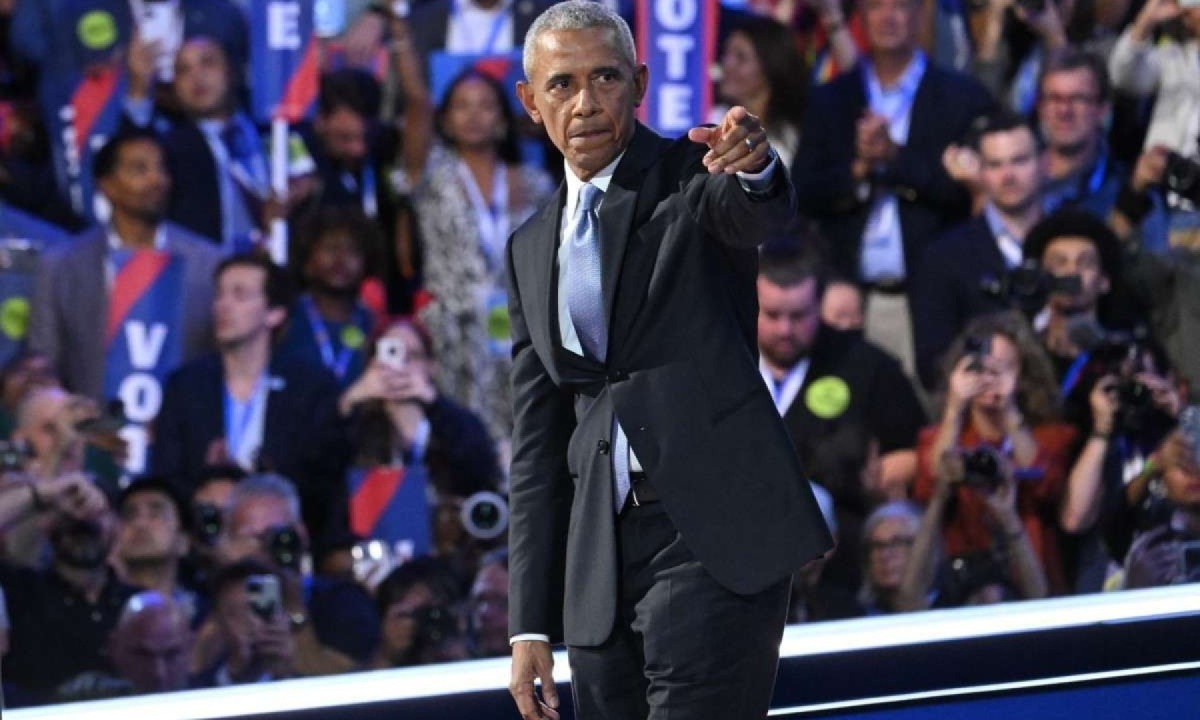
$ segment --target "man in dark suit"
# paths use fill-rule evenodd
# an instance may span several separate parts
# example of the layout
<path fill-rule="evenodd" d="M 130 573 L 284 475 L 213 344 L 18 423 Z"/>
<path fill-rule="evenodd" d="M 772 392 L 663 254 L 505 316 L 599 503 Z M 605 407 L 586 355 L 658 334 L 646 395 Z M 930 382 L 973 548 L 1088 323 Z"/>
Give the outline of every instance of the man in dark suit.
<path fill-rule="evenodd" d="M 863 338 L 858 332 L 836 330 L 821 323 L 819 311 L 826 284 L 820 267 L 812 257 L 784 244 L 770 243 L 762 254 L 757 285 L 759 305 L 758 332 L 760 371 L 789 430 L 798 455 L 813 481 L 825 487 L 833 497 L 839 539 L 837 551 L 821 572 L 821 588 L 836 588 L 853 596 L 861 586 L 861 532 L 866 517 L 881 502 L 906 499 L 917 470 L 916 439 L 927 418 L 909 380 L 895 359 Z"/>
<path fill-rule="evenodd" d="M 954 151 L 960 157 L 949 161 L 974 167 L 975 182 L 984 202 L 981 214 L 949 231 L 928 247 L 915 273 L 911 292 L 913 317 L 920 319 L 914 326 L 917 369 L 925 388 L 933 391 L 942 376 L 941 356 L 970 320 L 982 314 L 1010 309 L 1010 302 L 997 292 L 997 284 L 1009 270 L 1021 264 L 1024 237 L 1042 216 L 1040 189 L 1043 177 L 1038 152 L 1037 140 L 1029 121 L 1001 112 L 980 124 L 973 148 Z"/>
<path fill-rule="evenodd" d="M 184 43 L 175 61 L 174 94 L 179 104 L 180 116 L 171 120 L 165 115 L 156 116 L 152 98 L 154 71 L 153 58 L 146 45 L 135 40 L 129 55 L 130 84 L 125 106 L 127 119 L 140 127 L 154 126 L 162 132 L 169 168 L 176 179 L 169 197 L 168 216 L 177 223 L 223 247 L 227 253 L 246 246 L 261 233 L 264 222 L 262 207 L 270 193 L 267 159 L 257 130 L 251 118 L 236 109 L 237 74 L 221 45 L 209 37 L 195 37 Z"/>
<path fill-rule="evenodd" d="M 215 273 L 216 293 L 212 310 L 218 354 L 204 356 L 180 368 L 168 379 L 157 421 L 151 465 L 153 473 L 177 480 L 188 497 L 199 484 L 206 466 L 231 461 L 249 471 L 269 470 L 294 481 L 300 494 L 305 524 L 313 534 L 315 550 L 322 552 L 345 541 L 347 529 L 344 471 L 348 457 L 347 444 L 337 416 L 337 381 L 323 367 L 272 355 L 272 335 L 286 320 L 290 300 L 286 272 L 258 254 L 244 254 L 225 259 Z"/>
<path fill-rule="evenodd" d="M 178 330 L 184 362 L 211 348 L 209 307 L 212 295 L 211 279 L 220 257 L 213 245 L 163 219 L 171 178 L 165 169 L 163 148 L 155 135 L 146 130 L 119 134 L 97 153 L 93 167 L 98 187 L 112 208 L 109 225 L 85 232 L 71 242 L 48 249 L 39 262 L 31 309 L 29 336 L 30 348 L 48 355 L 68 390 L 102 400 L 105 376 L 105 321 L 109 316 L 109 302 L 115 280 L 114 256 L 146 250 L 165 251 L 183 260 L 182 306 Z"/>
<path fill-rule="evenodd" d="M 916 270 L 926 244 L 943 229 L 967 217 L 970 197 L 942 168 L 941 157 L 948 143 L 960 141 L 974 119 L 994 103 L 983 87 L 966 76 L 942 69 L 927 59 L 918 44 L 920 5 L 918 0 L 862 0 L 862 15 L 870 49 L 857 68 L 815 90 L 807 111 L 802 145 L 792 174 L 803 213 L 817 219 L 830 243 L 835 270 L 868 284 L 867 335 L 898 357 L 910 373 L 913 369 L 911 322 L 907 300 L 908 281 Z"/>
<path fill-rule="evenodd" d="M 828 551 L 831 537 L 757 369 L 754 341 L 756 245 L 793 218 L 791 189 L 756 117 L 734 107 L 717 128 L 699 128 L 672 142 L 635 123 L 634 112 L 646 89 L 647 69 L 636 63 L 632 36 L 623 20 L 600 3 L 574 0 L 553 6 L 533 24 L 526 44 L 525 81 L 517 85 L 523 105 L 565 156 L 566 178 L 555 197 L 512 235 L 508 261 L 513 349 L 514 427 L 510 493 L 510 627 L 513 649 L 512 693 L 524 718 L 557 717 L 550 642 L 565 640 L 573 673 L 577 718 L 654 717 L 765 717 L 770 700 L 792 571 Z"/>

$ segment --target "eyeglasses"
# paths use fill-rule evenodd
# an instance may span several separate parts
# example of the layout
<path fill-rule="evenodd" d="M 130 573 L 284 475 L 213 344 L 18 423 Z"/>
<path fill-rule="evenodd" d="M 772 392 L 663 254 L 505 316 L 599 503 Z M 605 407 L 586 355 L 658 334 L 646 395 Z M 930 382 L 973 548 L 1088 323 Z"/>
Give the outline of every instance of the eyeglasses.
<path fill-rule="evenodd" d="M 1041 101 L 1048 105 L 1070 105 L 1075 106 L 1090 105 L 1096 103 L 1098 99 L 1097 95 L 1080 93 L 1064 95 L 1053 93 L 1048 93 L 1041 96 Z"/>
<path fill-rule="evenodd" d="M 867 542 L 867 549 L 872 552 L 890 549 L 906 548 L 911 547 L 914 541 L 914 536 L 895 536 L 895 537 L 876 540 L 871 540 Z"/>

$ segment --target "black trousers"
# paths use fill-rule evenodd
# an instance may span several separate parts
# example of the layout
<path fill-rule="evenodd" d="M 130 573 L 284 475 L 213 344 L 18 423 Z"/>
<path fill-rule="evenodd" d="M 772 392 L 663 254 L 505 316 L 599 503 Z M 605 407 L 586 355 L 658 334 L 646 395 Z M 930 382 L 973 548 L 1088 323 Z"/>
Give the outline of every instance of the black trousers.
<path fill-rule="evenodd" d="M 757 595 L 735 595 L 712 579 L 691 554 L 660 503 L 627 508 L 618 519 L 618 548 L 621 571 L 618 616 L 612 636 L 600 647 L 568 647 L 574 703 L 578 720 L 748 720 L 766 717 L 773 689 L 791 582 L 788 577 Z"/>

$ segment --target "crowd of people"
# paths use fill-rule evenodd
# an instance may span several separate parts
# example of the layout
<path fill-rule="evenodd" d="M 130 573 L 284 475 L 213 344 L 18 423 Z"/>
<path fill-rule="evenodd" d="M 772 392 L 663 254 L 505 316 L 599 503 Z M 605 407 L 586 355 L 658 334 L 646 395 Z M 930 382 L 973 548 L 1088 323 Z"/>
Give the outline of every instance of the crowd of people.
<path fill-rule="evenodd" d="M 36 250 L 28 301 L 0 303 L 0 331 L 16 342 L 0 373 L 0 673 L 9 707 L 508 655 L 505 490 L 512 422 L 505 249 L 510 233 L 556 196 L 564 165 L 486 63 L 468 66 L 435 95 L 429 69 L 439 55 L 504 55 L 520 50 L 524 33 L 545 2 L 420 0 L 404 15 L 387 3 L 348 2 L 344 31 L 324 40 L 317 107 L 290 139 L 286 194 L 273 189 L 264 128 L 247 108 L 248 3 L 243 0 L 0 0 L 0 235 Z M 715 96 L 759 116 L 795 188 L 800 212 L 791 229 L 763 246 L 757 271 L 759 368 L 838 544 L 793 578 L 790 621 L 806 622 L 1200 581 L 1200 187 L 1200 9 L 1174 0 L 843 0 L 752 2 L 722 9 Z M 276 220 L 289 226 L 288 263 L 276 264 L 264 249 Z M 71 103 L 100 86 L 111 92 L 110 118 Z M 152 4 L 174 30 L 151 36 L 145 23 Z M 88 116 L 70 122 L 71 142 L 58 142 L 66 106 Z"/>

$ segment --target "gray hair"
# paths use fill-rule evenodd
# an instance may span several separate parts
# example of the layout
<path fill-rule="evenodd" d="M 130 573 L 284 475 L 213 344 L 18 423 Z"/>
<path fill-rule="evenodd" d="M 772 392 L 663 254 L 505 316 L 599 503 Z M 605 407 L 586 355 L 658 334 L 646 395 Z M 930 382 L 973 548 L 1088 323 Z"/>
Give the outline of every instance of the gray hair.
<path fill-rule="evenodd" d="M 251 497 L 272 497 L 282 500 L 287 503 L 290 515 L 294 522 L 300 522 L 302 517 L 301 512 L 301 502 L 294 484 L 286 478 L 278 474 L 272 473 L 262 473 L 249 476 L 236 484 L 233 489 L 228 506 L 228 511 L 231 515 L 233 510 L 242 502 Z"/>
<path fill-rule="evenodd" d="M 919 530 L 923 512 L 911 502 L 901 500 L 888 502 L 878 507 L 868 516 L 864 522 L 861 536 L 864 550 L 863 561 L 867 562 L 868 555 L 866 549 L 872 535 L 876 528 L 885 521 L 893 519 L 900 519 L 908 522 L 914 534 Z M 879 593 L 872 580 L 869 572 L 864 572 L 861 587 L 858 594 L 859 602 L 862 607 L 871 607 L 877 604 L 879 597 Z M 915 561 L 911 556 L 909 562 Z"/>
<path fill-rule="evenodd" d="M 583 30 L 593 28 L 605 28 L 611 31 L 616 49 L 631 66 L 636 65 L 636 47 L 630 28 L 621 16 L 602 3 L 594 0 L 569 0 L 552 5 L 537 18 L 526 33 L 523 49 L 523 68 L 527 80 L 531 79 L 535 50 L 541 35 L 546 32 Z"/>
<path fill-rule="evenodd" d="M 152 612 L 166 614 L 176 623 L 185 630 L 189 628 L 195 609 L 189 606 L 184 599 L 154 591 L 144 591 L 135 594 L 128 599 L 123 608 L 115 627 L 119 630 L 125 628 L 136 618 Z"/>

